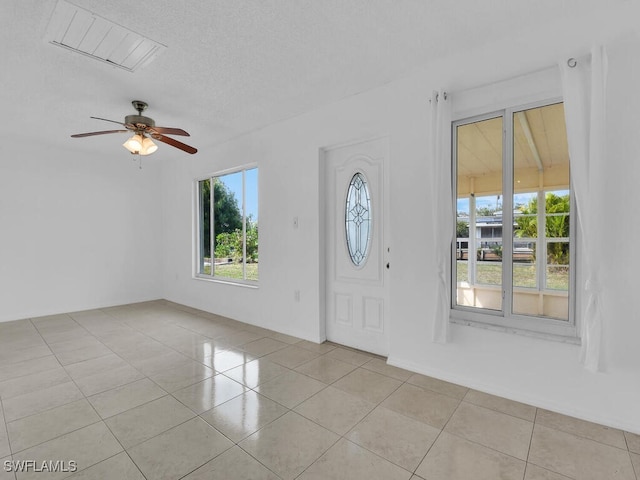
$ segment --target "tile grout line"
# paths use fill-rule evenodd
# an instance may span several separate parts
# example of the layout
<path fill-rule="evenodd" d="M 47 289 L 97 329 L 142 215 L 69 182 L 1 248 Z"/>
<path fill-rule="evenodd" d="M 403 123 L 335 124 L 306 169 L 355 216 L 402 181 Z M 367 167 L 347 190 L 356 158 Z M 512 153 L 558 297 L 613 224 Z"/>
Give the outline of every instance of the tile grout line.
<path fill-rule="evenodd" d="M 43 359 L 49 357 L 54 357 L 54 358 L 58 363 L 58 367 L 62 367 L 63 366 L 59 364 L 59 362 L 53 353 L 50 354 L 43 357 L 39 357 L 27 360 L 25 360 L 21 362 L 17 362 L 14 364 L 8 364 L 14 366 L 19 364 Z M 38 372 L 30 373 L 19 375 L 15 377 L 7 378 L 6 379 L 1 381 L 0 383 L 2 383 L 13 380 L 16 380 L 27 376 L 45 372 L 52 369 L 47 369 L 49 370 L 43 370 Z"/>
<path fill-rule="evenodd" d="M 265 468 L 270 472 L 272 472 L 276 477 L 281 478 L 283 478 L 282 477 L 266 465 L 260 460 L 254 456 L 240 445 L 240 442 L 234 445 L 236 446 L 243 452 L 248 455 L 257 462 Z M 248 438 L 248 435 L 247 437 L 244 438 Z"/>
<path fill-rule="evenodd" d="M 429 453 L 433 448 L 438 441 L 452 417 L 453 417 L 464 400 L 460 399 L 456 407 L 445 423 L 440 430 L 438 434 L 412 473 L 415 475 L 417 471 L 425 460 Z M 448 431 L 447 433 L 451 435 Z"/>
<path fill-rule="evenodd" d="M 7 457 L 3 457 L 3 459 L 9 458 L 12 462 L 14 459 L 13 454 L 13 450 L 11 445 L 11 441 L 9 437 L 7 423 L 4 414 L 3 398 L 0 395 L 0 416 L 2 417 L 6 436 L 9 449 L 9 454 Z M 15 471 L 13 473 L 13 478 L 16 479 L 17 475 Z M 5 469 L 4 464 L 3 464 L 2 468 Z"/>
<path fill-rule="evenodd" d="M 628 450 L 629 457 L 630 463 L 631 461 L 632 471 L 633 471 L 635 476 L 636 476 L 636 480 L 640 480 L 640 468 L 638 469 L 637 470 L 634 462 L 633 462 L 631 453 L 633 452 L 629 451 Z"/>
<path fill-rule="evenodd" d="M 3 421 L 3 425 L 5 434 L 7 439 L 7 443 L 9 450 L 9 455 L 13 460 L 13 451 L 10 436 L 9 438 L 8 428 L 5 415 L 4 414 L 4 410 L 3 399 L 4 398 L 0 397 L 0 415 Z"/>
<path fill-rule="evenodd" d="M 535 430 L 536 423 L 536 419 L 538 414 L 538 408 L 533 407 L 535 408 L 534 416 L 529 443 L 525 464 L 524 477 L 522 478 L 526 478 L 527 469 L 528 469 L 530 464 L 529 462 L 529 458 L 531 453 L 531 449 L 533 444 L 533 438 Z"/>
<path fill-rule="evenodd" d="M 607 443 L 601 442 L 592 438 L 570 431 L 554 426 L 550 426 L 540 423 L 536 420 L 535 424 L 548 429 L 575 437 L 584 440 L 588 442 L 592 442 L 605 447 L 613 448 L 617 450 L 625 452 L 629 452 L 628 448 L 623 448 Z M 619 429 L 614 429 L 623 433 L 624 437 L 624 431 Z M 568 417 L 568 418 L 580 420 L 575 417 Z M 594 425 L 601 426 L 605 425 L 596 424 Z M 625 443 L 626 445 L 626 438 Z"/>

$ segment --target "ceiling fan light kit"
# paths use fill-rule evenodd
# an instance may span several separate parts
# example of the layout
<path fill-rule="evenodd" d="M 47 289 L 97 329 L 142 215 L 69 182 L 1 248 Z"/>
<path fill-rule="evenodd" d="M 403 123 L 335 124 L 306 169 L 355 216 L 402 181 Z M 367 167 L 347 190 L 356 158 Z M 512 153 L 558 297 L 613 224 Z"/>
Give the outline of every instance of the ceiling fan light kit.
<path fill-rule="evenodd" d="M 136 100 L 132 101 L 133 107 L 138 111 L 138 115 L 126 115 L 124 123 L 112 120 L 96 117 L 89 118 L 120 124 L 127 130 L 114 130 L 91 132 L 71 135 L 72 138 L 78 138 L 105 134 L 133 132 L 135 134 L 122 145 L 132 154 L 141 155 L 148 155 L 153 153 L 159 148 L 152 140 L 156 140 L 167 144 L 186 152 L 190 154 L 195 154 L 197 149 L 165 135 L 170 135 L 191 136 L 186 131 L 177 128 L 161 127 L 157 127 L 153 119 L 142 115 L 142 113 L 148 106 L 146 102 Z"/>
<path fill-rule="evenodd" d="M 141 155 L 148 155 L 155 152 L 158 148 L 158 146 L 151 140 L 152 139 L 147 137 L 143 139 L 142 144 L 142 148 L 140 152 Z"/>
<path fill-rule="evenodd" d="M 139 134 L 135 134 L 123 144 L 126 149 L 133 154 L 137 154 L 145 156 L 150 154 L 156 151 L 158 147 L 149 137 L 144 137 Z"/>

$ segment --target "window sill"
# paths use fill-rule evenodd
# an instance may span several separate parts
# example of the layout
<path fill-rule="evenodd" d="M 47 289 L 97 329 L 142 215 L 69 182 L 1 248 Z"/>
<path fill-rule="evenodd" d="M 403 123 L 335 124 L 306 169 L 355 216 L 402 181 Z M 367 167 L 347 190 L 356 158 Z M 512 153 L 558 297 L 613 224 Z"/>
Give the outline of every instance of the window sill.
<path fill-rule="evenodd" d="M 576 345 L 581 345 L 581 340 L 578 335 L 576 326 L 563 321 L 544 318 L 522 318 L 516 317 L 506 318 L 501 315 L 481 314 L 459 310 L 451 310 L 450 315 L 450 322 L 457 325 L 461 325 L 490 330 L 527 336 L 547 340 Z"/>
<path fill-rule="evenodd" d="M 230 285 L 252 289 L 258 289 L 259 287 L 258 282 L 233 279 L 221 277 L 204 276 L 200 275 L 194 275 L 192 278 L 195 280 L 213 283 Z"/>

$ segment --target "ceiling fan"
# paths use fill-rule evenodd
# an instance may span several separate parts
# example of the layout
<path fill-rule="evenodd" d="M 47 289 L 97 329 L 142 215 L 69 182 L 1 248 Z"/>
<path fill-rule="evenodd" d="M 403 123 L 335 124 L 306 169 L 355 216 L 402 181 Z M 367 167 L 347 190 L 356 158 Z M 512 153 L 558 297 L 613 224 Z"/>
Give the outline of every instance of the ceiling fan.
<path fill-rule="evenodd" d="M 71 135 L 72 138 L 78 138 L 105 134 L 133 132 L 135 134 L 122 145 L 133 154 L 142 155 L 149 155 L 157 150 L 157 145 L 151 140 L 153 139 L 167 144 L 191 154 L 195 154 L 197 149 L 165 135 L 191 136 L 185 131 L 179 128 L 157 127 L 153 119 L 142 115 L 142 112 L 149 106 L 146 102 L 135 100 L 131 103 L 138 113 L 137 115 L 127 115 L 122 123 L 117 121 L 96 117 L 89 117 L 91 118 L 118 124 L 123 126 L 126 130 L 121 129 L 91 132 Z"/>

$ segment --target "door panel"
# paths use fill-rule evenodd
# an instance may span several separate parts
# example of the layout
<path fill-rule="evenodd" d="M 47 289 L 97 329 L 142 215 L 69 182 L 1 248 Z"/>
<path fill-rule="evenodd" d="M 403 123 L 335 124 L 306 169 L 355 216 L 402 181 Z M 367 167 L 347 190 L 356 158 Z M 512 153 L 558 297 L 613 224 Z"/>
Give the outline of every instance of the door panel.
<path fill-rule="evenodd" d="M 363 350 L 383 355 L 387 355 L 388 331 L 387 319 L 388 305 L 387 256 L 385 219 L 388 208 L 385 193 L 385 170 L 388 154 L 387 139 L 383 138 L 327 150 L 325 154 L 326 244 L 326 330 L 328 340 Z M 348 230 L 352 236 L 347 240 Z"/>

